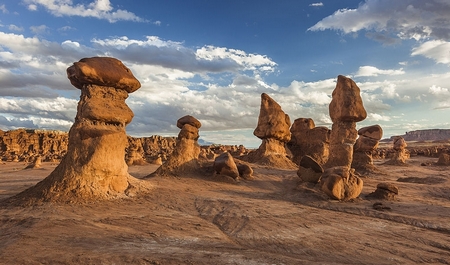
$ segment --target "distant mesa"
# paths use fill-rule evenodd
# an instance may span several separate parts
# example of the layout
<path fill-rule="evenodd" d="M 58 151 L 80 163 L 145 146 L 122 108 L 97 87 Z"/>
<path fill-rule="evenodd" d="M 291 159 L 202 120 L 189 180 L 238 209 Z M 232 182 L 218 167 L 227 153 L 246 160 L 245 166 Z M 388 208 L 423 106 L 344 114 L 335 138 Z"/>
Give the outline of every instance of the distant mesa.
<path fill-rule="evenodd" d="M 424 130 L 418 130 L 406 132 L 404 135 L 399 135 L 393 136 L 387 139 L 383 139 L 382 141 L 384 142 L 388 142 L 393 141 L 396 137 L 400 136 L 401 137 L 406 141 L 449 141 L 450 139 L 450 129 L 426 129 Z"/>

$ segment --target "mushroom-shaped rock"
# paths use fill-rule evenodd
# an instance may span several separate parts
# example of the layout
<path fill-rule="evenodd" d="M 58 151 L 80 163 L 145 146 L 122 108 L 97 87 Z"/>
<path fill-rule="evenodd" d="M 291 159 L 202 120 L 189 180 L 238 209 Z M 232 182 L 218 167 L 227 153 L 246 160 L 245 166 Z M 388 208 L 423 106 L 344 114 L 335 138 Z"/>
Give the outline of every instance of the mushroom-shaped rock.
<path fill-rule="evenodd" d="M 201 122 L 194 117 L 189 115 L 186 115 L 179 119 L 178 119 L 177 123 L 177 127 L 181 129 L 186 124 L 188 124 L 192 126 L 197 128 L 198 130 L 201 126 Z"/>
<path fill-rule="evenodd" d="M 215 159 L 213 167 L 216 174 L 219 174 L 228 176 L 236 180 L 239 176 L 239 171 L 235 162 L 233 158 L 229 152 L 224 152 L 219 156 Z"/>
<path fill-rule="evenodd" d="M 381 140 L 383 133 L 383 131 L 380 125 L 371 125 L 373 126 L 369 126 L 361 128 L 358 131 L 358 135 L 366 137 L 377 140 Z"/>
<path fill-rule="evenodd" d="M 261 104 L 257 127 L 254 131 L 254 135 L 261 139 L 273 138 L 282 142 L 287 142 L 290 140 L 291 136 L 289 129 L 291 124 L 289 116 L 282 110 L 280 105 L 269 96 L 265 93 L 262 93 L 261 98 Z"/>
<path fill-rule="evenodd" d="M 91 58 L 84 58 L 77 62 L 67 69 L 67 76 L 74 87 L 81 89 L 85 85 L 95 85 L 115 88 L 124 90 L 129 93 L 136 91 L 141 86 L 139 81 L 135 78 L 130 70 L 118 59 L 107 57 L 93 57 Z"/>
<path fill-rule="evenodd" d="M 49 176 L 31 188 L 15 196 L 12 200 L 33 202 L 44 201 L 72 202 L 113 198 L 127 196 L 139 187 L 146 189 L 144 184 L 128 174 L 128 167 L 125 161 L 125 150 L 128 143 L 125 127 L 132 119 L 133 114 L 124 101 L 128 96 L 128 92 L 132 92 L 139 88 L 140 84 L 126 67 L 117 59 L 106 57 L 84 58 L 67 69 L 67 73 L 72 84 L 81 90 L 81 94 L 74 123 L 69 131 L 68 148 L 67 153 L 61 162 Z"/>
<path fill-rule="evenodd" d="M 290 140 L 291 136 L 289 129 L 290 125 L 290 120 L 288 115 L 283 112 L 279 104 L 276 102 L 266 94 L 262 92 L 261 99 L 261 105 L 257 128 L 254 131 L 254 135 L 263 140 L 258 149 L 249 153 L 246 157 L 241 157 L 242 160 L 250 162 L 273 166 L 280 168 L 297 168 L 297 165 L 289 159 L 286 150 L 286 143 Z"/>
<path fill-rule="evenodd" d="M 177 121 L 177 125 L 182 123 L 181 129 L 178 135 L 175 147 L 172 153 L 166 162 L 153 173 L 148 176 L 149 177 L 155 175 L 178 175 L 181 173 L 185 174 L 190 172 L 192 173 L 197 172 L 200 168 L 199 159 L 200 151 L 200 147 L 198 143 L 200 122 L 198 122 L 193 116 L 185 116 Z M 197 126 L 191 125 L 192 123 Z"/>
<path fill-rule="evenodd" d="M 330 138 L 330 144 L 329 157 L 327 162 L 324 166 L 324 168 L 329 168 L 337 166 L 344 166 L 351 167 L 353 156 L 353 146 L 357 140 L 356 122 L 366 119 L 367 114 L 364 108 L 360 94 L 360 90 L 354 81 L 339 74 L 336 86 L 332 94 L 332 100 L 329 106 L 329 113 L 333 123 Z"/>

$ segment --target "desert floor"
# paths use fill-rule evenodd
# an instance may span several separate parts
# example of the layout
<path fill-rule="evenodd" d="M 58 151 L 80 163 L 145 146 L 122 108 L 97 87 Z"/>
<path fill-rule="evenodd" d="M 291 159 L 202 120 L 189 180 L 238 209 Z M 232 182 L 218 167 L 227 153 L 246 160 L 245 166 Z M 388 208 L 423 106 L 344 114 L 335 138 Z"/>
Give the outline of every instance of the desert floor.
<path fill-rule="evenodd" d="M 314 184 L 301 183 L 294 170 L 283 170 L 253 165 L 255 180 L 234 184 L 222 182 L 205 176 L 156 177 L 143 180 L 152 184 L 153 191 L 133 198 L 80 204 L 47 204 L 29 207 L 13 207 L 3 204 L 0 208 L 0 264 L 414 264 L 418 263 L 435 264 L 450 264 L 450 167 L 436 166 L 437 158 L 411 157 L 406 166 L 383 165 L 384 160 L 377 160 L 376 164 L 380 172 L 363 177 L 364 189 L 359 199 L 348 202 L 332 201 L 322 194 Z M 25 164 L 9 162 L 0 164 L 0 199 L 9 197 L 33 185 L 48 175 L 54 168 L 55 164 L 43 163 L 42 169 L 25 169 Z M 366 199 L 366 195 L 374 191 L 379 182 L 391 182 L 399 187 L 398 201 L 382 201 L 383 205 L 391 209 L 375 210 L 372 206 L 376 201 Z M 141 178 L 155 170 L 155 165 L 129 167 L 130 175 Z"/>

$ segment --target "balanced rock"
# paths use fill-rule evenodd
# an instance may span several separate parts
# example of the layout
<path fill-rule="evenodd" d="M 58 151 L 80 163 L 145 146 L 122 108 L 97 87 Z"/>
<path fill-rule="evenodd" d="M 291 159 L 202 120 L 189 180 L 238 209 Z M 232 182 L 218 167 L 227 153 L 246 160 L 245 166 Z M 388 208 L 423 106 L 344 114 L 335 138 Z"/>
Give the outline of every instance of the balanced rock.
<path fill-rule="evenodd" d="M 291 136 L 289 129 L 291 124 L 289 116 L 282 110 L 280 105 L 269 96 L 265 93 L 262 93 L 261 98 L 261 104 L 257 127 L 254 131 L 254 135 L 263 140 L 269 138 L 275 139 L 281 142 L 287 142 L 290 140 Z"/>
<path fill-rule="evenodd" d="M 298 165 L 303 156 L 307 155 L 315 159 L 318 163 L 322 165 L 326 163 L 328 159 L 329 153 L 330 135 L 331 131 L 325 127 L 315 127 L 314 121 L 309 118 L 299 118 L 295 120 L 290 129 L 291 135 L 291 140 L 287 144 L 288 149 L 292 152 L 292 161 Z"/>
<path fill-rule="evenodd" d="M 177 138 L 175 148 L 165 163 L 149 176 L 158 175 L 178 175 L 182 173 L 196 172 L 200 167 L 199 161 L 200 147 L 198 143 L 199 135 L 199 128 L 201 127 L 201 123 L 195 118 L 191 116 L 184 116 L 177 121 L 177 126 L 180 125 L 181 129 Z"/>
<path fill-rule="evenodd" d="M 353 150 L 353 154 L 352 167 L 358 170 L 371 172 L 375 171 L 375 167 L 373 163 L 373 159 L 372 154 L 378 147 L 379 141 L 382 137 L 382 128 L 378 125 L 374 125 L 372 126 L 364 127 L 357 131 L 359 136 L 354 146 Z"/>
<path fill-rule="evenodd" d="M 354 81 L 339 74 L 336 86 L 332 94 L 332 100 L 329 106 L 329 113 L 333 123 L 330 138 L 330 147 L 328 160 L 324 167 L 329 168 L 337 166 L 344 166 L 350 168 L 353 157 L 353 146 L 357 140 L 356 122 L 364 120 L 366 118 L 367 114 L 364 108 L 360 94 L 360 90 Z"/>
<path fill-rule="evenodd" d="M 406 149 L 407 145 L 406 141 L 400 136 L 396 136 L 398 137 L 394 137 L 393 144 L 393 148 L 394 152 L 390 160 L 386 162 L 386 164 L 395 165 L 405 165 L 410 156 L 408 150 Z"/>
<path fill-rule="evenodd" d="M 320 181 L 322 191 L 330 197 L 330 198 L 340 200 L 348 200 L 356 198 L 361 194 L 363 186 L 363 181 L 355 174 L 354 169 L 350 169 L 344 166 L 339 166 L 337 167 L 329 168 L 325 170 Z"/>
<path fill-rule="evenodd" d="M 119 60 L 112 58 L 93 57 L 81 60 L 67 69 L 68 77 L 73 85 L 81 90 L 81 94 L 74 123 L 69 131 L 68 148 L 67 153 L 61 162 L 49 176 L 35 186 L 19 194 L 14 198 L 19 199 L 28 198 L 32 201 L 50 201 L 71 202 L 121 197 L 131 194 L 131 190 L 136 190 L 139 181 L 128 174 L 128 167 L 124 160 L 127 141 L 125 126 L 130 123 L 134 114 L 125 102 L 129 92 L 135 91 L 140 85 L 138 80 L 134 78 L 130 70 L 123 65 Z"/>
<path fill-rule="evenodd" d="M 286 144 L 291 138 L 291 134 L 289 130 L 290 126 L 290 118 L 281 108 L 281 106 L 265 93 L 262 93 L 261 98 L 261 104 L 257 127 L 254 131 L 254 135 L 263 140 L 258 149 L 250 153 L 245 157 L 241 158 L 250 162 L 282 168 L 296 168 L 297 166 L 287 157 Z"/>
<path fill-rule="evenodd" d="M 237 166 L 233 158 L 229 152 L 225 152 L 218 156 L 215 160 L 213 166 L 215 174 L 219 174 L 223 175 L 228 176 L 236 180 L 239 176 L 239 171 Z"/>

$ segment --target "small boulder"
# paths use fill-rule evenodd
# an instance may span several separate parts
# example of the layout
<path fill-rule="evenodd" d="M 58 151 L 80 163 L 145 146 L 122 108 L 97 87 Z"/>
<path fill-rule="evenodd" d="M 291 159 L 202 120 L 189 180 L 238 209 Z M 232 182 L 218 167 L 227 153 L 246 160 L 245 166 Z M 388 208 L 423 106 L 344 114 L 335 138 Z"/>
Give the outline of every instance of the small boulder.
<path fill-rule="evenodd" d="M 307 155 L 305 155 L 301 160 L 299 170 L 297 171 L 297 175 L 304 181 L 306 182 L 317 183 L 319 182 L 323 172 L 324 172 L 323 169 L 318 162 L 311 157 Z"/>
<path fill-rule="evenodd" d="M 213 166 L 215 174 L 225 175 L 230 177 L 236 180 L 239 176 L 239 171 L 233 158 L 229 152 L 225 152 L 218 156 L 215 160 Z"/>
<path fill-rule="evenodd" d="M 376 190 L 368 195 L 367 196 L 368 198 L 384 200 L 388 200 L 390 201 L 395 200 L 396 195 L 397 196 L 399 192 L 398 187 L 390 183 L 379 183 Z"/>
<path fill-rule="evenodd" d="M 340 200 L 348 200 L 353 199 L 358 197 L 362 191 L 363 185 L 363 181 L 354 173 L 354 169 L 350 169 L 344 166 L 339 166 L 335 167 L 329 168 L 325 170 L 320 181 L 322 191 L 330 197 L 330 198 Z"/>

